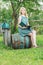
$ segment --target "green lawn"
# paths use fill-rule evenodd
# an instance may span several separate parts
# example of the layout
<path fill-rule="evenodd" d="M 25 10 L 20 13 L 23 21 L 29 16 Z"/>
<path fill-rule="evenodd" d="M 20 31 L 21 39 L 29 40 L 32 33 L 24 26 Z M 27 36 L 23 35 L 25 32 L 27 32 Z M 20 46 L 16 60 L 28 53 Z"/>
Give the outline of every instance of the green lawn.
<path fill-rule="evenodd" d="M 43 35 L 37 35 L 37 40 L 38 48 L 34 48 L 26 49 L 21 49 L 15 50 L 11 48 L 7 47 L 9 48 L 6 47 L 2 41 L 2 37 L 0 35 L 0 65 L 43 65 Z"/>

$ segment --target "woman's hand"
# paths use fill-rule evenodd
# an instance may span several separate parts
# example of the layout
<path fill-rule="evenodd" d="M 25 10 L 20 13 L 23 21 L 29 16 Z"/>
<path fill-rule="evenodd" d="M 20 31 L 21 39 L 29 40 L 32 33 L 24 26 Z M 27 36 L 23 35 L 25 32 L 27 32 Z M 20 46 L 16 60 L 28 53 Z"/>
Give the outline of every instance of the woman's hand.
<path fill-rule="evenodd" d="M 23 25 L 23 27 L 20 25 L 17 26 L 20 27 L 22 29 L 26 29 L 28 27 L 24 27 Z"/>
<path fill-rule="evenodd" d="M 22 29 L 26 29 L 28 27 L 22 27 Z"/>

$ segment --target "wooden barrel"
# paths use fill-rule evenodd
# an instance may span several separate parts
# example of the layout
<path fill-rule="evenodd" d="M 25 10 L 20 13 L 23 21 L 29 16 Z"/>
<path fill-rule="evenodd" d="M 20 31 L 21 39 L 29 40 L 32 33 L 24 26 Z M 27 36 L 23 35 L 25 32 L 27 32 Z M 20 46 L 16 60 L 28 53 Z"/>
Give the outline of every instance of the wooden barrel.
<path fill-rule="evenodd" d="M 20 48 L 18 49 L 25 48 L 29 48 L 30 46 L 30 37 L 28 36 L 22 37 L 24 36 L 22 36 L 18 33 L 14 34 L 12 34 L 12 47 L 16 49 Z"/>

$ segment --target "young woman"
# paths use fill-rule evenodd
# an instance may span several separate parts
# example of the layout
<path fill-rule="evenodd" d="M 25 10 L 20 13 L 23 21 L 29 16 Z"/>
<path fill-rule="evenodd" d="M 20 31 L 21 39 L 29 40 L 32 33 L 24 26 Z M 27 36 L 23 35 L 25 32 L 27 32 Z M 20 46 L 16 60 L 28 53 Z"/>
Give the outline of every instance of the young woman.
<path fill-rule="evenodd" d="M 34 45 L 37 43 L 34 43 L 35 39 L 34 41 L 33 34 L 32 30 L 28 29 L 26 28 L 28 27 L 22 26 L 20 24 L 22 21 L 25 25 L 29 26 L 28 17 L 28 15 L 26 9 L 23 7 L 21 7 L 19 12 L 18 25 L 18 30 L 20 34 L 20 35 L 24 36 L 27 35 L 31 37 L 32 47 L 37 47 L 37 45 Z"/>

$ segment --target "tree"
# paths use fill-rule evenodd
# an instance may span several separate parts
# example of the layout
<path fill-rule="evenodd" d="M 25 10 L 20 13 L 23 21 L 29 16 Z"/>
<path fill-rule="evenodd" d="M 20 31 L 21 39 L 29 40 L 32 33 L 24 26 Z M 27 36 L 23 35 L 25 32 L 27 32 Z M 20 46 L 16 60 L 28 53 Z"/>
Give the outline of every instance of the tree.
<path fill-rule="evenodd" d="M 2 1 L 9 2 L 10 1 L 12 8 L 12 17 L 14 20 L 14 29 L 16 32 L 16 26 L 18 22 L 17 21 L 19 9 L 21 6 L 24 6 L 27 10 L 29 17 L 30 20 L 36 20 L 40 18 L 38 15 L 40 14 L 40 9 L 39 11 L 40 4 L 37 2 L 40 0 L 4 0 Z"/>

